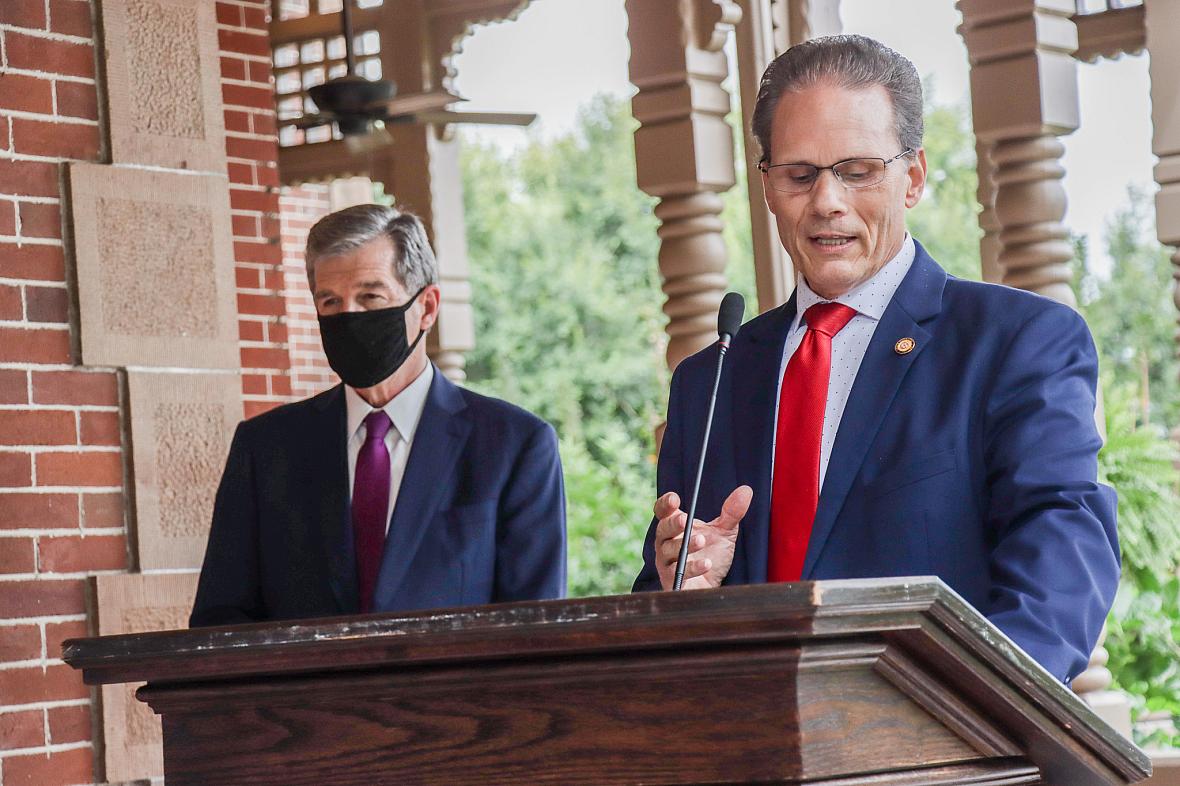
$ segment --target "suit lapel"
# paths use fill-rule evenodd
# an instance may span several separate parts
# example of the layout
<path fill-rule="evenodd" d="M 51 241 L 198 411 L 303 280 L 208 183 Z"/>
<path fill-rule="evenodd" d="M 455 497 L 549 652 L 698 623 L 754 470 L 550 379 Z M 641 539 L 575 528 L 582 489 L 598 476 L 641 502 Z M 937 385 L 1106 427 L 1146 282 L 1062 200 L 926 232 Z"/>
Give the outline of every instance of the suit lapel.
<path fill-rule="evenodd" d="M 812 530 L 802 575 L 803 580 L 809 579 L 868 451 L 906 375 L 931 339 L 931 334 L 919 324 L 939 314 L 946 274 L 917 243 L 915 258 L 910 270 L 898 288 L 875 331 L 862 361 L 843 413 L 830 457 Z M 906 336 L 915 340 L 914 348 L 904 355 L 895 351 L 895 343 Z"/>
<path fill-rule="evenodd" d="M 453 483 L 453 469 L 471 430 L 471 421 L 462 413 L 466 406 L 460 391 L 436 367 L 427 400 L 412 443 L 386 540 L 375 593 L 374 609 L 387 608 L 404 580 L 413 557 L 449 485 Z"/>
<path fill-rule="evenodd" d="M 343 387 L 339 385 L 313 401 L 316 412 L 308 443 L 317 465 L 314 477 L 322 478 L 323 483 L 310 485 L 306 490 L 315 499 L 310 509 L 316 511 L 316 520 L 326 552 L 331 589 L 342 613 L 355 613 L 359 607 L 359 600 L 349 504 L 346 407 Z"/>
<path fill-rule="evenodd" d="M 740 346 L 735 342 L 734 356 L 729 360 L 733 382 L 731 436 L 739 484 L 749 484 L 754 491 L 750 508 L 739 529 L 739 542 L 746 561 L 746 583 L 762 583 L 766 581 L 771 489 L 772 444 L 775 427 L 777 384 L 786 336 L 795 314 L 796 302 L 793 294 L 788 301 L 761 323 L 750 323 L 739 332 Z"/>

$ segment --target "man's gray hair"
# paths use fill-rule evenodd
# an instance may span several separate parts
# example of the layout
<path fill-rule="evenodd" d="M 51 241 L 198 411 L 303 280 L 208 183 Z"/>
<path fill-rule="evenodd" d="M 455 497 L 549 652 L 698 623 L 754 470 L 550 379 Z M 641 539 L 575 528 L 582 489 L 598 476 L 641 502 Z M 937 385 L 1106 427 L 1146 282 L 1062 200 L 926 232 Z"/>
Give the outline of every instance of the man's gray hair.
<path fill-rule="evenodd" d="M 861 89 L 876 85 L 884 87 L 892 100 L 897 139 L 901 148 L 917 150 L 921 147 L 924 127 L 922 84 L 913 63 L 892 49 L 873 39 L 859 35 L 837 35 L 808 40 L 793 46 L 773 60 L 763 74 L 751 122 L 752 132 L 761 149 L 761 161 L 770 164 L 772 123 L 779 100 L 785 92 L 796 92 L 820 84 L 829 84 L 850 89 Z"/>
<path fill-rule="evenodd" d="M 421 220 L 412 213 L 392 207 L 376 204 L 362 204 L 339 210 L 321 218 L 311 229 L 307 238 L 305 258 L 308 280 L 313 293 L 315 289 L 315 266 L 318 260 L 351 251 L 381 236 L 389 237 L 394 249 L 393 271 L 400 284 L 412 295 L 428 284 L 438 283 L 437 263 Z"/>

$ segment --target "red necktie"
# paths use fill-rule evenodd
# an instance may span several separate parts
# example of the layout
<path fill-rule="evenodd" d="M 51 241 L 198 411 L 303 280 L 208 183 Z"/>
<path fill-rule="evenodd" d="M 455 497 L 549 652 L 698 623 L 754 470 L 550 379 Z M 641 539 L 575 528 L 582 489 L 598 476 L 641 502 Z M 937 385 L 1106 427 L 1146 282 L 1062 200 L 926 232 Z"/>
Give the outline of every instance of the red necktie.
<path fill-rule="evenodd" d="M 383 410 L 377 409 L 365 417 L 366 430 L 365 439 L 358 454 L 352 499 L 352 512 L 354 543 L 360 604 L 360 612 L 365 613 L 371 612 L 375 586 L 384 547 L 390 491 L 390 456 L 385 444 L 385 436 L 393 423 Z"/>
<path fill-rule="evenodd" d="M 819 497 L 819 467 L 823 426 L 831 367 L 831 340 L 857 313 L 853 308 L 837 303 L 819 303 L 808 308 L 804 315 L 807 330 L 801 343 L 788 362 L 782 383 L 778 411 L 771 506 L 768 563 L 768 582 L 796 581 L 800 579 Z"/>

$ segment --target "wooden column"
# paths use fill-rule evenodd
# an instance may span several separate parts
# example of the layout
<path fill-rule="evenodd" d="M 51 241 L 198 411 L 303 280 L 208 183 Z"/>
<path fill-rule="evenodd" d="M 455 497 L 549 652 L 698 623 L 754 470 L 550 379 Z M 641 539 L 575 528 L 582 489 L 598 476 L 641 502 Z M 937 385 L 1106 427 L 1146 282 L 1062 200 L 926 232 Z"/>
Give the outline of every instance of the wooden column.
<path fill-rule="evenodd" d="M 633 114 L 641 124 L 635 135 L 637 182 L 642 191 L 661 199 L 654 212 L 661 222 L 658 232 L 661 241 L 658 262 L 667 299 L 663 309 L 669 318 L 666 360 L 670 368 L 716 339 L 716 312 L 726 288 L 727 255 L 722 236 L 721 193 L 734 185 L 733 136 L 725 117 L 730 109 L 730 97 L 721 84 L 727 75 L 727 64 L 722 48 L 729 31 L 741 16 L 740 7 L 728 0 L 627 0 L 631 49 L 630 78 L 639 91 L 633 100 Z"/>
<path fill-rule="evenodd" d="M 1180 4 L 1166 0 L 1147 0 L 1145 4 L 1146 22 L 1146 47 L 1150 56 L 1149 67 L 1153 130 L 1152 150 L 1159 159 L 1153 173 L 1160 188 L 1155 201 L 1158 239 L 1162 243 L 1172 247 L 1173 274 L 1175 279 L 1174 302 L 1180 310 L 1180 49 L 1176 45 L 1176 37 L 1180 27 Z M 1172 435 L 1180 441 L 1180 428 Z M 1180 343 L 1180 331 L 1176 339 Z"/>
<path fill-rule="evenodd" d="M 979 215 L 979 224 L 984 233 L 980 240 L 981 274 L 984 281 L 992 283 L 1000 283 L 1003 279 L 1003 271 L 999 259 L 1001 248 L 999 234 L 1001 228 L 995 212 L 995 199 L 996 189 L 993 177 L 994 169 L 990 155 L 990 145 L 977 141 L 976 147 L 977 159 L 977 175 L 978 179 L 977 196 L 981 209 Z"/>
<path fill-rule="evenodd" d="M 989 147 L 995 185 L 995 214 L 999 235 L 999 263 L 1005 284 L 1034 291 L 1075 307 L 1077 301 L 1070 285 L 1072 248 L 1064 220 L 1066 205 L 1061 158 L 1065 148 L 1057 138 L 1075 130 L 1080 125 L 1076 68 L 1072 55 L 1077 46 L 1077 30 L 1069 16 L 1075 11 L 1073 0 L 958 0 L 964 20 L 960 30 L 967 46 L 971 68 L 973 118 L 977 140 Z"/>

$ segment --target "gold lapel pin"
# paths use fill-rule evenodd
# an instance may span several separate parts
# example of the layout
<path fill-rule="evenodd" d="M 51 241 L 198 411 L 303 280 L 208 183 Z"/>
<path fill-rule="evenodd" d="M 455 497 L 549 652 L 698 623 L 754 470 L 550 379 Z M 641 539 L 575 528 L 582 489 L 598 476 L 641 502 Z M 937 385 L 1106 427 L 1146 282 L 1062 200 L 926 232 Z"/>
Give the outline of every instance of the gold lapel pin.
<path fill-rule="evenodd" d="M 904 355 L 910 353 L 915 348 L 916 344 L 915 340 L 910 337 L 903 337 L 896 342 L 894 348 L 895 352 L 900 355 Z"/>

